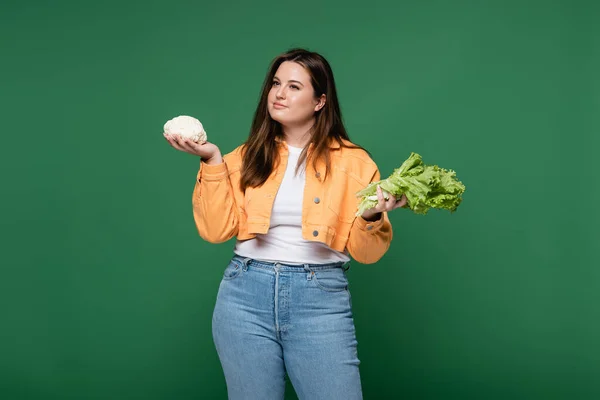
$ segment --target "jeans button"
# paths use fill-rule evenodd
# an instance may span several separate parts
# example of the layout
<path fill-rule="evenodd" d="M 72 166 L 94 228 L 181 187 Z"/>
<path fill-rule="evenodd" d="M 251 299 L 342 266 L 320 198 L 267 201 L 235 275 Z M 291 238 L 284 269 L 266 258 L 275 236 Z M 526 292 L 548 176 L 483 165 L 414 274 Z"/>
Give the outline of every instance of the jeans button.
<path fill-rule="evenodd" d="M 316 230 L 313 231 L 313 236 L 316 236 L 314 237 L 318 236 L 319 232 Z"/>
<path fill-rule="evenodd" d="M 320 202 L 320 201 L 319 197 L 315 197 L 314 199 L 314 203 L 317 204 L 321 203 Z"/>

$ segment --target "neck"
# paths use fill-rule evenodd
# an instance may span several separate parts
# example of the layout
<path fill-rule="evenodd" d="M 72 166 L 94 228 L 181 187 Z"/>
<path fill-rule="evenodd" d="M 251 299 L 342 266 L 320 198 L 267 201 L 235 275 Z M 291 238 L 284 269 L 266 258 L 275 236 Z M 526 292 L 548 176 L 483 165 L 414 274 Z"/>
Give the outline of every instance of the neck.
<path fill-rule="evenodd" d="M 312 119 L 301 125 L 291 126 L 284 126 L 283 131 L 286 143 L 290 145 L 290 146 L 304 148 L 310 141 L 311 137 L 311 133 L 310 131 L 314 124 L 315 120 Z"/>

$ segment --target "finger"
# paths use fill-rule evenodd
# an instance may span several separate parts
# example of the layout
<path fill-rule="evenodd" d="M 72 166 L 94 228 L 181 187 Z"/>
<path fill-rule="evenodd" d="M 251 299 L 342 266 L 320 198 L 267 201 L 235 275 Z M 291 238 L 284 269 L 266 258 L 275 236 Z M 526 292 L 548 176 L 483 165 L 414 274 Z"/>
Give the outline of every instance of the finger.
<path fill-rule="evenodd" d="M 190 150 L 190 146 L 188 142 L 187 138 L 183 137 L 179 137 L 178 140 L 179 145 L 183 148 L 189 151 Z"/>
<path fill-rule="evenodd" d="M 176 143 L 174 143 L 173 142 L 172 147 L 179 151 L 186 152 L 188 152 L 183 147 Z"/>
<path fill-rule="evenodd" d="M 379 186 L 379 188 L 382 194 L 384 201 L 385 202 L 389 201 L 391 194 L 388 192 L 384 190 Z"/>
<path fill-rule="evenodd" d="M 404 207 L 408 205 L 408 201 L 406 196 L 404 195 L 402 195 L 401 199 L 396 203 L 395 208 L 399 208 Z"/>
<path fill-rule="evenodd" d="M 176 135 L 173 135 L 170 137 L 170 141 L 169 141 L 172 147 L 179 151 L 187 152 L 187 150 L 180 144 L 179 139 Z"/>
<path fill-rule="evenodd" d="M 376 207 L 377 211 L 382 211 L 385 207 L 385 199 L 383 193 L 383 192 L 380 186 L 379 187 L 378 185 L 377 190 L 378 203 Z"/>
<path fill-rule="evenodd" d="M 172 134 L 171 137 L 174 143 L 180 144 L 181 139 L 182 139 L 179 135 L 175 134 Z"/>
<path fill-rule="evenodd" d="M 396 199 L 395 196 L 390 194 L 389 197 L 389 199 L 385 202 L 385 206 L 386 210 L 393 210 L 396 203 Z"/>
<path fill-rule="evenodd" d="M 191 150 L 188 145 L 185 137 L 182 137 L 178 135 L 174 135 L 175 142 L 179 147 L 181 150 L 182 151 L 186 152 L 190 152 Z"/>
<path fill-rule="evenodd" d="M 198 144 L 191 139 L 190 138 L 186 138 L 188 139 L 185 139 L 185 143 L 186 147 L 190 153 L 197 155 L 199 155 L 199 153 Z"/>
<path fill-rule="evenodd" d="M 171 136 L 167 134 L 164 134 L 165 139 L 173 148 L 174 144 L 173 140 Z"/>

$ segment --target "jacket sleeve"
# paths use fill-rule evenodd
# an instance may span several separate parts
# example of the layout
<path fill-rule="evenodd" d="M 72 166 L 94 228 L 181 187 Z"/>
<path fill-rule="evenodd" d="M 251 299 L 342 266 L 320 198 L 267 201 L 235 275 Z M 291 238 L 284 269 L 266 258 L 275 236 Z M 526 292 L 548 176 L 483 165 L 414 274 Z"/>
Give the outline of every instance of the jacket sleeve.
<path fill-rule="evenodd" d="M 235 171 L 230 171 L 226 160 L 222 163 L 217 165 L 211 165 L 201 162 L 193 192 L 192 202 L 194 219 L 199 235 L 205 240 L 212 243 L 222 243 L 237 235 L 239 218 L 230 175 Z"/>
<path fill-rule="evenodd" d="M 392 227 L 387 212 L 383 212 L 379 220 L 371 222 L 364 220 L 360 215 L 356 218 L 351 228 L 347 245 L 347 248 L 351 256 L 358 262 L 364 264 L 371 264 L 380 260 L 389 248 L 393 235 Z M 370 182 L 374 182 L 380 180 L 380 172 L 376 170 Z"/>

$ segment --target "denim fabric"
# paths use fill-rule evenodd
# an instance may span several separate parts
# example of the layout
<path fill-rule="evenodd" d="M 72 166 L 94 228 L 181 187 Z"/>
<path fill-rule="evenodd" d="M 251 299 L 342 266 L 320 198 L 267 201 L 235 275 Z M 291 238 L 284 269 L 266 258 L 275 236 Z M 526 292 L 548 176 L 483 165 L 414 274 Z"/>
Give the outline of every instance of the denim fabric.
<path fill-rule="evenodd" d="M 286 372 L 300 400 L 336 399 L 345 400 L 362 399 L 356 338 L 345 266 L 341 263 L 314 265 L 309 264 L 297 266 L 263 262 L 234 256 L 224 272 L 218 293 L 212 321 L 213 337 L 226 380 L 229 399 L 279 400 L 284 398 Z"/>

